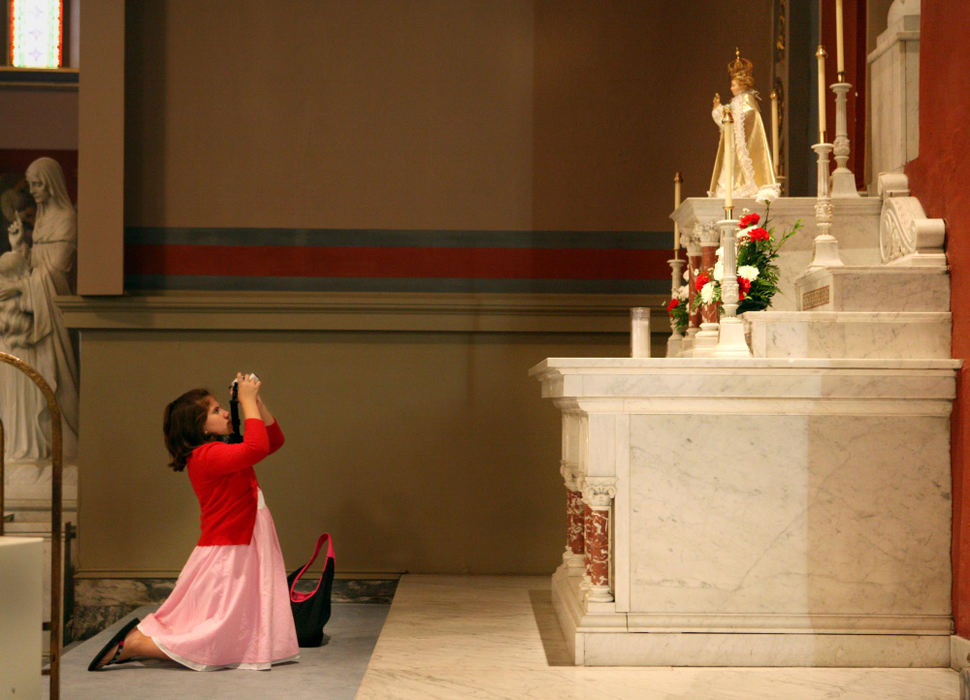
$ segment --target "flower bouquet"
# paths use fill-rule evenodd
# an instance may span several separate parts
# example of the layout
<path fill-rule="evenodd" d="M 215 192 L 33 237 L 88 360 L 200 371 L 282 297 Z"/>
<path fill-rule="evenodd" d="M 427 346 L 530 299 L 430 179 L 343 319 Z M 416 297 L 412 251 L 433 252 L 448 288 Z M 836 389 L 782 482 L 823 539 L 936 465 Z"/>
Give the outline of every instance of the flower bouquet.
<path fill-rule="evenodd" d="M 688 300 L 689 296 L 687 284 L 680 286 L 677 291 L 666 305 L 666 311 L 671 320 L 672 327 L 678 334 L 684 334 L 688 328 L 689 322 L 689 315 Z"/>
<path fill-rule="evenodd" d="M 764 224 L 759 214 L 745 211 L 739 222 L 740 230 L 737 235 L 737 276 L 739 296 L 738 314 L 750 311 L 760 311 L 768 308 L 774 295 L 778 292 L 779 269 L 775 263 L 782 245 L 802 227 L 801 219 L 797 221 L 788 232 L 779 238 L 774 236 L 774 228 L 769 226 L 770 201 L 766 201 Z M 698 271 L 695 277 L 695 287 L 698 293 L 694 299 L 694 309 L 705 304 L 721 302 L 721 280 L 723 276 L 722 251 L 719 247 L 717 254 L 718 260 L 714 267 L 706 271 Z"/>

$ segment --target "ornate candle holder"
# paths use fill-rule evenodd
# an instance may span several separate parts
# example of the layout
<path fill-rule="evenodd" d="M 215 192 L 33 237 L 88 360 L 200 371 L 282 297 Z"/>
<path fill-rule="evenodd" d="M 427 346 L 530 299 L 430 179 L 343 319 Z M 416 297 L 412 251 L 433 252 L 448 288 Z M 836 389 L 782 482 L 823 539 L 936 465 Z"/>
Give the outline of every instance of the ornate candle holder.
<path fill-rule="evenodd" d="M 831 198 L 846 198 L 859 197 L 855 182 L 855 177 L 851 170 L 846 165 L 850 155 L 850 142 L 847 129 L 847 94 L 851 88 L 851 84 L 842 81 L 843 75 L 839 74 L 840 81 L 829 86 L 836 95 L 836 135 L 833 143 L 834 147 L 834 156 L 837 166 L 831 177 Z"/>
<path fill-rule="evenodd" d="M 672 316 L 670 318 L 671 334 L 667 342 L 666 357 L 675 357 L 679 355 L 683 349 L 683 341 L 684 337 L 679 330 Z M 682 275 L 685 261 L 679 258 L 675 258 L 667 261 L 671 268 L 671 299 L 677 298 L 678 291 L 683 282 Z M 682 305 L 689 302 L 686 300 L 681 300 Z"/>
<path fill-rule="evenodd" d="M 739 221 L 731 218 L 732 210 L 726 210 L 727 218 L 718 222 L 721 235 L 722 263 L 721 295 L 722 311 L 719 323 L 719 338 L 712 355 L 719 357 L 752 357 L 745 338 L 743 323 L 736 315 L 739 302 L 739 291 L 737 277 L 736 234 L 739 227 Z"/>
<path fill-rule="evenodd" d="M 844 265 L 840 257 L 837 239 L 830 233 L 833 210 L 829 189 L 829 156 L 833 149 L 833 145 L 829 143 L 819 143 L 811 146 L 818 156 L 818 164 L 817 201 L 815 206 L 817 234 L 814 240 L 814 257 L 808 268 L 837 267 Z"/>

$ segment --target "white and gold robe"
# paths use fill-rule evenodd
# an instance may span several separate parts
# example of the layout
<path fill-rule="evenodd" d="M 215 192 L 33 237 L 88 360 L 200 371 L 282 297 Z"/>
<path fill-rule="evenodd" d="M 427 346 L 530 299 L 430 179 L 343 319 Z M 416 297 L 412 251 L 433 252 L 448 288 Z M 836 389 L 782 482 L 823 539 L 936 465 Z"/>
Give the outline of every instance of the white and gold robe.
<path fill-rule="evenodd" d="M 730 103 L 733 119 L 734 152 L 732 196 L 739 198 L 753 197 L 763 189 L 778 190 L 768 141 L 757 103 L 757 93 L 752 90 L 746 90 L 733 97 Z M 708 196 L 713 197 L 724 197 L 727 186 L 727 172 L 724 166 L 724 134 L 722 130 Z M 712 118 L 720 129 L 722 120 L 722 108 L 719 104 L 712 111 Z"/>

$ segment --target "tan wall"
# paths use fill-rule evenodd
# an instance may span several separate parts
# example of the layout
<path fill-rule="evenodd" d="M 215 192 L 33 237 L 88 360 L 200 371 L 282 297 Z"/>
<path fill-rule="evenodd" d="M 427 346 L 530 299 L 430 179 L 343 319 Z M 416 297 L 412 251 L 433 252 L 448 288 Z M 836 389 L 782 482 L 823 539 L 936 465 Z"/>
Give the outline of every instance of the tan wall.
<path fill-rule="evenodd" d="M 678 170 L 684 174 L 683 196 L 706 196 L 719 134 L 710 114 L 713 95 L 718 91 L 725 101 L 730 94 L 726 64 L 733 58 L 735 45 L 754 63 L 756 85 L 765 95 L 762 112 L 767 127 L 770 113 L 771 0 L 724 3 L 711 0 L 620 2 L 601 2 L 594 0 L 536 0 L 535 144 L 534 227 L 544 229 L 670 230 L 669 214 L 673 208 L 673 175 Z"/>
<path fill-rule="evenodd" d="M 326 1 L 294 0 L 279 4 L 255 0 L 200 3 L 193 0 L 154 0 L 128 5 L 127 223 L 158 226 L 531 229 L 532 139 L 532 3 L 519 0 Z"/>
<path fill-rule="evenodd" d="M 266 330 L 274 322 L 253 312 L 232 320 L 223 309 L 223 329 L 194 330 L 207 322 L 190 298 L 177 299 L 175 313 L 133 311 L 130 300 L 119 302 L 117 314 L 96 300 L 75 302 L 82 312 L 69 315 L 75 325 L 100 326 L 82 330 L 82 376 L 79 557 L 82 576 L 175 575 L 198 538 L 198 506 L 186 475 L 169 471 L 161 434 L 162 406 L 184 390 L 203 384 L 225 400 L 227 382 L 235 368 L 256 370 L 265 381 L 264 395 L 285 430 L 287 444 L 257 468 L 289 567 L 301 563 L 319 530 L 333 533 L 340 572 L 548 573 L 557 565 L 565 540 L 565 494 L 559 472 L 560 422 L 558 409 L 540 397 L 540 384 L 526 375 L 529 368 L 548 356 L 614 356 L 628 353 L 628 336 L 606 331 L 624 327 L 624 308 L 592 310 L 608 320 L 558 316 L 548 305 L 548 318 L 502 319 L 494 313 L 451 313 L 462 331 L 432 332 L 433 318 L 411 320 L 412 332 L 366 331 L 366 309 L 342 321 L 333 311 L 308 314 L 297 326 L 333 323 L 334 328 L 361 325 L 361 330 Z M 550 333 L 539 329 L 589 327 L 586 333 Z M 518 328 L 507 332 L 474 332 L 473 327 Z M 389 325 L 385 317 L 371 326 Z"/>
<path fill-rule="evenodd" d="M 714 91 L 729 95 L 726 65 L 736 44 L 755 62 L 758 85 L 768 93 L 771 0 L 750 0 L 746 3 L 672 2 L 601 3 L 588 0 L 424 0 L 420 2 L 291 0 L 283 6 L 252 0 L 227 3 L 155 0 L 127 5 L 126 222 L 132 225 L 156 226 L 668 230 L 674 170 L 685 172 L 684 196 L 706 193 L 718 135 L 708 113 Z"/>
<path fill-rule="evenodd" d="M 64 150 L 78 150 L 77 122 L 78 118 L 78 95 L 76 90 L 61 88 L 50 89 L 26 88 L 4 88 L 0 93 L 0 149 L 30 150 L 39 149 Z"/>

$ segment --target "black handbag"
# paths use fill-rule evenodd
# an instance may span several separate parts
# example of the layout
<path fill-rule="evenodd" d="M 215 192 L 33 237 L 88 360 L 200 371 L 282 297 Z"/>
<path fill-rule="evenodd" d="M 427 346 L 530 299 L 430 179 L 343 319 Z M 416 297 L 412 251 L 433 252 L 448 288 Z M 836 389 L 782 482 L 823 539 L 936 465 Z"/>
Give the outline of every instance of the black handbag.
<path fill-rule="evenodd" d="M 318 539 L 312 556 L 306 564 L 288 575 L 289 596 L 299 644 L 300 647 L 318 647 L 324 644 L 323 628 L 331 617 L 331 595 L 334 576 L 335 556 L 330 533 L 323 533 Z M 296 585 L 307 570 L 314 562 L 325 542 L 327 546 L 326 565 L 315 588 L 306 592 L 296 590 Z"/>

